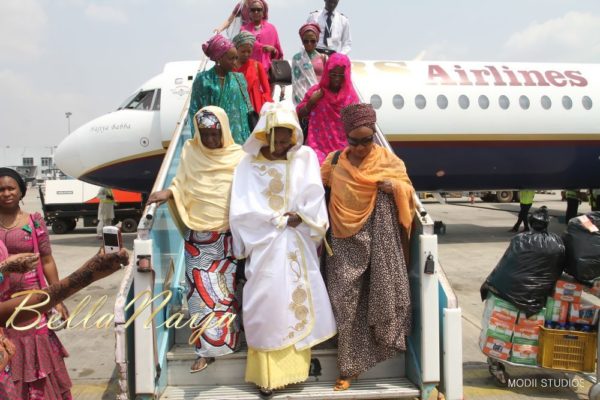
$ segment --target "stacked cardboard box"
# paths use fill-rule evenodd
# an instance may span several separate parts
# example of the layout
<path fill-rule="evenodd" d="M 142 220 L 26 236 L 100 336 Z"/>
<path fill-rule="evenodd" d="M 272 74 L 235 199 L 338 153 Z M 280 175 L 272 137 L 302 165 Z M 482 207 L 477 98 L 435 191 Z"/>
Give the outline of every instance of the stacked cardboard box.
<path fill-rule="evenodd" d="M 513 346 L 511 352 L 510 361 L 518 364 L 531 365 L 537 365 L 537 356 L 539 351 L 539 347 L 540 326 L 544 325 L 545 311 L 544 309 L 538 313 L 533 315 L 528 318 L 523 312 L 520 311 L 512 340 Z"/>
<path fill-rule="evenodd" d="M 485 304 L 482 321 L 482 332 L 480 338 L 480 348 L 484 353 L 496 358 L 503 360 L 508 360 L 512 346 L 512 338 L 516 321 L 518 317 L 518 309 L 509 302 L 490 294 Z"/>

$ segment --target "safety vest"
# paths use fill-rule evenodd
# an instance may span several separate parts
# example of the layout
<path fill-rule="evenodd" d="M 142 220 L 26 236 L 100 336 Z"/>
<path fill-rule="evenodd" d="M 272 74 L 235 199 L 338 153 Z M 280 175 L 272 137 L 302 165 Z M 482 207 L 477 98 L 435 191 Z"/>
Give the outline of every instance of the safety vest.
<path fill-rule="evenodd" d="M 565 193 L 565 197 L 568 199 L 569 198 L 579 199 L 579 191 L 569 190 L 568 189 Z"/>
<path fill-rule="evenodd" d="M 592 189 L 590 195 L 589 199 L 590 207 L 591 205 L 592 209 L 595 209 L 600 205 L 596 203 L 598 196 L 600 196 L 600 189 Z"/>
<path fill-rule="evenodd" d="M 114 195 L 111 189 L 106 188 L 103 190 L 101 189 L 99 195 L 98 193 L 98 197 L 101 203 L 110 204 L 115 204 Z"/>
<path fill-rule="evenodd" d="M 519 193 L 520 204 L 529 205 L 533 203 L 533 200 L 535 195 L 535 191 L 531 190 L 521 190 Z"/>

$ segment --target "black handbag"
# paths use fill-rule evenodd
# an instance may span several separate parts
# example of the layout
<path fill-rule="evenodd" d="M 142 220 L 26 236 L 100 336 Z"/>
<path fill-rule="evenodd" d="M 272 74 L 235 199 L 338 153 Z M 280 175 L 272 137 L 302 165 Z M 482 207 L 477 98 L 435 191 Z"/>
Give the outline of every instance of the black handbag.
<path fill-rule="evenodd" d="M 257 111 L 255 111 L 249 99 L 248 93 L 243 88 L 238 78 L 234 73 L 235 78 L 238 83 L 240 90 L 247 104 L 248 112 L 247 116 L 249 128 L 251 133 L 253 131 L 258 122 L 260 117 Z"/>
<path fill-rule="evenodd" d="M 268 74 L 269 76 L 269 80 L 272 85 L 281 85 L 286 86 L 292 84 L 292 71 L 289 62 L 285 60 L 273 60 Z"/>

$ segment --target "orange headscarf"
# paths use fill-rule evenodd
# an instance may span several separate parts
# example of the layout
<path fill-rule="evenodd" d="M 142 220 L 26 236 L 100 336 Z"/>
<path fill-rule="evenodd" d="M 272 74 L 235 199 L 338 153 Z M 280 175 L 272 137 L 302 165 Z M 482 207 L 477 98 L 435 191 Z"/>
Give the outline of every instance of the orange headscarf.
<path fill-rule="evenodd" d="M 321 168 L 321 173 L 324 184 L 331 187 L 331 196 L 328 208 L 333 235 L 338 238 L 347 238 L 357 234 L 367 221 L 375 206 L 377 194 L 377 181 L 389 180 L 393 183 L 395 201 L 398 211 L 398 220 L 409 238 L 415 209 L 413 195 L 414 189 L 408 175 L 403 161 L 390 151 L 377 145 L 373 145 L 373 149 L 362 162 L 359 167 L 354 167 L 347 158 L 347 148 L 342 152 L 336 165 L 332 167 L 331 162 L 334 153 L 329 154 Z"/>

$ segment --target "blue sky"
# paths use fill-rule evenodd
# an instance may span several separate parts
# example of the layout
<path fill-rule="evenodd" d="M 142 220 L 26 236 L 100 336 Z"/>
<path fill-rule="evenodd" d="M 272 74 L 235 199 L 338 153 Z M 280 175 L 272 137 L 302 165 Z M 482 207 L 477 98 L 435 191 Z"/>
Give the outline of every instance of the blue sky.
<path fill-rule="evenodd" d="M 72 130 L 95 117 L 113 110 L 144 81 L 159 73 L 167 61 L 199 59 L 202 45 L 212 30 L 225 19 L 235 4 L 236 0 L 0 0 L 0 129 L 3 147 L 56 145 L 68 133 L 65 112 L 70 111 Z M 425 0 L 412 2 L 393 0 L 352 1 L 340 0 L 338 10 L 350 17 L 353 40 L 352 59 L 409 60 L 419 56 L 429 60 L 463 60 L 600 63 L 600 2 L 595 0 L 506 0 L 499 2 L 468 0 L 441 1 Z M 270 0 L 270 20 L 278 28 L 286 57 L 291 57 L 301 45 L 296 32 L 310 11 L 323 7 L 323 0 Z"/>

